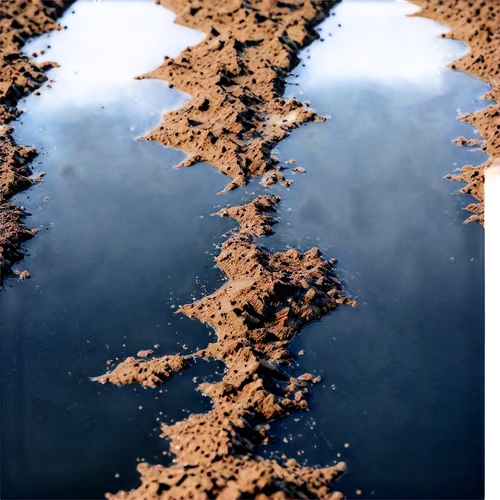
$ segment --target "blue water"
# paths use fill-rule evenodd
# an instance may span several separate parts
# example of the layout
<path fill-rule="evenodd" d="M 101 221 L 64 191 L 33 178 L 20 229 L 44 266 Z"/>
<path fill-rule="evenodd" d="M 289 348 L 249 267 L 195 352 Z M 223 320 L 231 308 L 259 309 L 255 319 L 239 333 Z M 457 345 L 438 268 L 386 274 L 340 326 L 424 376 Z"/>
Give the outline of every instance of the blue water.
<path fill-rule="evenodd" d="M 15 198 L 33 214 L 27 222 L 42 231 L 25 246 L 28 255 L 21 265 L 34 276 L 26 282 L 9 281 L 1 293 L 2 377 L 2 498 L 102 498 L 104 492 L 138 486 L 137 459 L 167 464 L 167 443 L 159 438 L 158 419 L 170 422 L 210 408 L 210 402 L 195 391 L 193 378 L 217 380 L 224 369 L 214 363 L 199 363 L 158 390 L 97 385 L 88 379 L 103 372 L 107 360 L 160 344 L 159 354 L 205 346 L 212 337 L 206 326 L 174 314 L 174 308 L 220 286 L 221 277 L 212 260 L 231 221 L 209 216 L 217 207 L 249 200 L 255 193 L 276 192 L 283 197 L 277 234 L 263 243 L 274 249 L 317 246 L 339 261 L 339 270 L 349 293 L 360 301 L 359 308 L 340 310 L 306 328 L 291 345 L 298 355 L 296 373 L 308 371 L 324 377 L 311 391 L 310 410 L 271 425 L 275 441 L 260 451 L 265 457 L 289 455 L 308 465 L 324 465 L 346 459 L 349 471 L 337 485 L 346 495 L 382 499 L 484 498 L 484 230 L 477 225 L 462 225 L 470 198 L 456 194 L 457 184 L 441 179 L 458 165 L 482 162 L 484 155 L 451 143 L 456 136 L 473 136 L 473 128 L 456 120 L 459 113 L 479 109 L 486 85 L 467 75 L 446 70 L 441 64 L 466 50 L 460 43 L 433 39 L 443 28 L 427 21 L 402 17 L 412 6 L 379 2 L 346 2 L 322 26 L 323 39 L 306 51 L 286 93 L 311 102 L 312 108 L 331 119 L 296 130 L 276 151 L 283 160 L 293 158 L 307 170 L 288 191 L 279 187 L 265 190 L 256 183 L 222 196 L 215 195 L 228 181 L 206 164 L 174 172 L 183 154 L 152 143 L 132 140 L 157 124 L 162 112 L 180 106 L 187 98 L 156 81 L 132 81 L 130 76 L 154 67 L 161 59 L 200 39 L 200 35 L 173 25 L 171 14 L 148 3 L 80 3 L 62 20 L 70 29 L 32 42 L 26 52 L 51 44 L 46 56 L 60 61 L 64 67 L 51 73 L 59 81 L 40 98 L 29 97 L 17 128 L 17 138 L 44 151 L 36 168 L 47 173 L 44 182 Z"/>

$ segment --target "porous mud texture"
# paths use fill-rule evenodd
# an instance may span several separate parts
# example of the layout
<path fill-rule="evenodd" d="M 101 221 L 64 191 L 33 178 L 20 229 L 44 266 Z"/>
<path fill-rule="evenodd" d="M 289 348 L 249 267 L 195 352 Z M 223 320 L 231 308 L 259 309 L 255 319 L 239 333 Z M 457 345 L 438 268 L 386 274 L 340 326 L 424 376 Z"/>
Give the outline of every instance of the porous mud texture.
<path fill-rule="evenodd" d="M 183 357 L 179 355 L 155 357 L 149 359 L 137 359 L 133 357 L 129 357 L 122 362 L 111 372 L 101 376 L 93 378 L 94 381 L 98 381 L 104 384 L 111 383 L 117 386 L 137 383 L 145 387 L 155 387 L 163 383 L 189 366 L 187 360 Z M 149 350 L 147 355 L 143 355 L 145 351 L 140 351 L 137 356 L 142 358 L 148 356 L 153 352 Z"/>
<path fill-rule="evenodd" d="M 55 63 L 45 63 L 38 65 L 30 58 L 22 53 L 21 49 L 28 38 L 40 35 L 45 32 L 60 29 L 56 20 L 73 1 L 53 0 L 48 1 L 38 0 L 3 0 L 0 4 L 0 127 L 19 116 L 21 112 L 17 107 L 19 100 L 40 87 L 47 79 L 43 72 L 53 67 Z M 4 277 L 11 273 L 12 264 L 21 259 L 20 243 L 34 235 L 37 231 L 25 230 L 23 223 L 23 211 L 7 201 L 10 197 L 28 187 L 37 180 L 32 178 L 28 165 L 36 155 L 36 150 L 17 145 L 12 139 L 12 127 L 2 127 L 0 133 L 0 288 Z M 19 274 L 21 279 L 29 278 L 29 273 L 25 270 Z"/>
<path fill-rule="evenodd" d="M 335 261 L 323 259 L 318 249 L 314 248 L 304 253 L 294 250 L 272 253 L 258 246 L 254 240 L 260 235 L 272 233 L 272 219 L 268 214 L 275 211 L 280 198 L 273 196 L 260 196 L 246 205 L 224 209 L 219 215 L 232 217 L 240 222 L 241 229 L 223 244 L 215 262 L 227 277 L 227 282 L 212 294 L 180 308 L 179 312 L 210 325 L 216 333 L 217 341 L 188 356 L 168 356 L 146 360 L 128 359 L 109 373 L 97 378 L 102 383 L 139 383 L 146 386 L 158 385 L 189 365 L 189 360 L 198 357 L 223 361 L 227 368 L 219 383 L 203 383 L 197 388 L 213 400 L 213 410 L 204 414 L 193 414 L 187 419 L 172 425 L 162 424 L 162 436 L 171 440 L 172 466 L 140 464 L 141 486 L 135 490 L 105 495 L 109 500 L 125 499 L 129 500 L 194 498 L 199 499 L 225 499 L 250 498 L 263 499 L 308 498 L 343 499 L 342 493 L 332 491 L 332 483 L 345 472 L 345 463 L 323 468 L 302 467 L 294 460 L 266 460 L 258 456 L 257 447 L 270 439 L 267 431 L 269 422 L 287 415 L 292 411 L 308 409 L 307 394 L 310 387 L 321 379 L 307 373 L 294 377 L 286 372 L 293 359 L 287 345 L 305 324 L 318 319 L 341 304 L 357 305 L 342 293 L 333 266 Z"/>
<path fill-rule="evenodd" d="M 18 192 L 29 187 L 36 180 L 30 177 L 32 173 L 28 165 L 36 155 L 36 151 L 32 148 L 16 145 L 12 137 L 12 127 L 3 127 L 0 131 L 0 287 L 3 277 L 10 273 L 12 265 L 23 257 L 20 248 L 20 244 L 34 235 L 37 231 L 25 229 L 23 222 L 23 210 L 6 201 L 12 196 Z"/>
<path fill-rule="evenodd" d="M 494 0 L 412 0 L 422 9 L 416 15 L 435 20 L 449 26 L 452 30 L 441 36 L 464 41 L 470 48 L 470 52 L 450 65 L 451 68 L 471 73 L 492 85 L 493 89 L 483 97 L 487 99 L 500 102 L 500 1 Z M 466 209 L 473 213 L 466 222 L 474 221 L 484 225 L 484 172 L 496 159 L 500 159 L 500 105 L 496 104 L 476 113 L 466 115 L 460 118 L 477 127 L 485 141 L 481 148 L 492 158 L 479 166 L 466 165 L 455 174 L 447 176 L 447 178 L 467 183 L 460 191 L 471 195 L 479 202 L 470 204 Z"/>
<path fill-rule="evenodd" d="M 225 189 L 232 189 L 247 182 L 249 177 L 261 175 L 271 170 L 275 171 L 269 182 L 281 181 L 286 185 L 290 184 L 276 168 L 279 161 L 270 154 L 274 144 L 288 136 L 291 130 L 306 122 L 322 119 L 306 105 L 296 99 L 284 100 L 285 79 L 298 62 L 297 52 L 319 36 L 312 28 L 326 17 L 335 1 L 292 0 L 283 1 L 271 0 L 158 0 L 177 14 L 176 23 L 204 32 L 207 36 L 200 44 L 186 49 L 175 59 L 167 57 L 161 67 L 139 78 L 158 78 L 166 81 L 169 85 L 189 94 L 192 98 L 183 108 L 165 115 L 163 123 L 144 138 L 184 150 L 190 155 L 178 166 L 189 166 L 205 160 L 233 179 Z"/>
<path fill-rule="evenodd" d="M 4 127 L 0 129 L 0 198 L 7 199 L 11 197 L 15 194 L 31 186 L 35 179 L 31 178 L 32 172 L 29 166 L 31 162 L 37 155 L 35 149 L 30 147 L 25 147 L 17 145 L 12 137 L 13 127 Z"/>

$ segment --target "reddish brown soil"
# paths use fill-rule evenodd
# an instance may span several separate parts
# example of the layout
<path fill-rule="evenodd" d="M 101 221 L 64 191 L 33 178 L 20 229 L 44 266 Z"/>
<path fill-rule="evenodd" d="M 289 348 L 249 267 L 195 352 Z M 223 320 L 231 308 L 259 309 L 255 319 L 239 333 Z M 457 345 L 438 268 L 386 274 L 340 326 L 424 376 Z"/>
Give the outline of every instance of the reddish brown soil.
<path fill-rule="evenodd" d="M 198 388 L 213 399 L 213 410 L 205 414 L 191 415 L 187 420 L 162 427 L 162 436 L 170 439 L 174 465 L 167 467 L 142 464 L 138 467 L 142 484 L 137 490 L 106 496 L 110 499 L 167 499 L 190 498 L 205 499 L 266 498 L 342 498 L 341 493 L 331 493 L 331 483 L 345 471 L 344 463 L 322 469 L 302 467 L 294 460 L 284 463 L 260 458 L 256 453 L 258 445 L 268 440 L 266 425 L 269 421 L 286 416 L 290 411 L 308 409 L 307 396 L 308 388 L 321 379 L 308 373 L 294 379 L 283 369 L 293 361 L 287 345 L 303 326 L 343 304 L 356 305 L 355 301 L 343 296 L 333 268 L 334 260 L 325 261 L 316 247 L 304 253 L 293 250 L 273 254 L 259 247 L 253 240 L 259 235 L 272 233 L 273 220 L 268 213 L 275 211 L 279 198 L 272 196 L 261 196 L 242 206 L 225 209 L 219 215 L 232 217 L 240 222 L 241 229 L 224 243 L 216 262 L 227 277 L 227 282 L 211 295 L 180 308 L 179 312 L 212 326 L 218 341 L 195 353 L 184 357 L 179 355 L 137 360 L 130 357 L 109 373 L 97 378 L 101 383 L 139 383 L 145 386 L 159 385 L 186 368 L 193 357 L 222 360 L 227 368 L 220 383 L 203 383 Z"/>
<path fill-rule="evenodd" d="M 53 67 L 56 63 L 45 63 L 39 66 L 33 60 L 22 53 L 21 49 L 27 39 L 51 30 L 61 29 L 56 20 L 73 0 L 3 0 L 0 4 L 0 127 L 20 115 L 17 105 L 20 99 L 40 87 L 47 78 L 43 72 Z M 18 192 L 29 187 L 36 179 L 32 179 L 28 164 L 37 155 L 33 149 L 16 145 L 11 135 L 12 129 L 7 127 L 0 130 L 0 288 L 4 276 L 10 274 L 12 265 L 22 258 L 20 242 L 34 235 L 36 231 L 25 230 L 22 222 L 23 216 L 22 210 L 7 202 L 9 198 Z M 29 277 L 29 273 L 25 271 L 19 274 L 22 279 Z"/>
<path fill-rule="evenodd" d="M 451 31 L 443 35 L 444 38 L 451 38 L 467 42 L 471 52 L 450 65 L 454 69 L 468 72 L 490 83 L 493 89 L 483 97 L 500 102 L 500 1 L 494 0 L 412 0 L 422 9 L 417 15 L 439 21 L 451 27 Z M 477 127 L 485 141 L 482 149 L 490 155 L 491 159 L 479 166 L 466 165 L 455 174 L 447 176 L 447 178 L 467 183 L 459 192 L 470 194 L 479 202 L 468 205 L 467 209 L 473 213 L 466 222 L 474 221 L 484 225 L 484 172 L 494 160 L 500 158 L 500 104 L 495 104 L 478 113 L 462 116 L 463 120 Z M 464 141 L 463 145 L 471 145 Z"/>

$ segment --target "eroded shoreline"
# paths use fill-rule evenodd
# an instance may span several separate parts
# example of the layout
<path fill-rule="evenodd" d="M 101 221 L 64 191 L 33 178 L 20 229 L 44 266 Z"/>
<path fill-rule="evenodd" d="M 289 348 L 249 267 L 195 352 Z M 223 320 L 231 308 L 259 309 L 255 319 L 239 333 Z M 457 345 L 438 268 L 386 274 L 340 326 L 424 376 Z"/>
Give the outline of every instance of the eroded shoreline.
<path fill-rule="evenodd" d="M 422 9 L 415 15 L 439 21 L 452 29 L 441 37 L 460 40 L 468 44 L 470 52 L 448 66 L 454 69 L 468 72 L 489 83 L 493 88 L 482 98 L 498 102 L 474 114 L 463 115 L 461 119 L 476 127 L 485 141 L 481 141 L 481 149 L 492 157 L 480 166 L 465 165 L 455 174 L 450 174 L 446 178 L 467 183 L 459 192 L 472 195 L 478 202 L 469 204 L 465 209 L 473 213 L 465 222 L 476 222 L 484 226 L 484 172 L 495 160 L 500 158 L 500 91 L 500 2 L 480 0 L 410 0 Z M 459 137 L 456 142 L 465 146 L 471 145 L 470 138 Z"/>
<path fill-rule="evenodd" d="M 24 207 L 17 207 L 8 201 L 15 194 L 29 187 L 41 178 L 33 178 L 29 165 L 38 153 L 32 148 L 17 145 L 12 137 L 12 127 L 3 127 L 9 122 L 16 119 L 21 113 L 17 106 L 22 98 L 38 89 L 47 79 L 44 72 L 58 65 L 50 62 L 37 65 L 33 59 L 20 52 L 27 39 L 40 35 L 48 31 L 58 30 L 62 28 L 56 21 L 74 0 L 52 0 L 49 4 L 40 0 L 28 1 L 3 1 L 0 6 L 0 146 L 1 150 L 0 157 L 0 288 L 4 278 L 12 272 L 12 266 L 22 258 L 21 243 L 35 235 L 37 231 L 24 228 Z M 18 272 L 21 279 L 30 277 L 28 271 Z"/>

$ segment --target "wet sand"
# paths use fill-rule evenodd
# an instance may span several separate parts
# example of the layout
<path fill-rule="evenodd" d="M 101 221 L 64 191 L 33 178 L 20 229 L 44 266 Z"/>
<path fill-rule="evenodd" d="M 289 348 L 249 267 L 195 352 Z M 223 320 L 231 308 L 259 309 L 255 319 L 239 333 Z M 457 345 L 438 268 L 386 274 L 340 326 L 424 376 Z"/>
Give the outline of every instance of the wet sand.
<path fill-rule="evenodd" d="M 48 4 L 38 0 L 23 1 L 5 1 L 0 4 L 0 44 L 1 48 L 0 63 L 0 127 L 20 116 L 21 112 L 17 107 L 21 98 L 37 90 L 48 79 L 43 72 L 56 66 L 56 63 L 44 63 L 38 66 L 35 61 L 38 54 L 33 54 L 31 59 L 20 51 L 26 40 L 48 31 L 62 29 L 56 20 L 73 1 L 54 0 Z M 22 207 L 16 207 L 7 200 L 20 191 L 29 187 L 39 179 L 32 178 L 29 164 L 37 154 L 34 149 L 17 145 L 11 136 L 12 128 L 4 127 L 0 132 L 0 288 L 4 277 L 10 274 L 12 265 L 23 258 L 19 244 L 34 235 L 37 231 L 25 229 L 23 221 L 24 216 Z M 21 279 L 30 278 L 27 271 L 18 272 Z"/>
<path fill-rule="evenodd" d="M 206 414 L 190 416 L 187 420 L 162 427 L 162 436 L 171 440 L 172 466 L 140 464 L 141 486 L 135 490 L 106 495 L 111 499 L 169 498 L 189 497 L 204 498 L 343 498 L 340 492 L 332 492 L 332 483 L 346 470 L 343 463 L 322 469 L 302 467 L 294 460 L 265 460 L 256 453 L 258 445 L 270 440 L 265 428 L 269 422 L 297 410 L 308 410 L 307 393 L 315 378 L 307 373 L 298 378 L 289 377 L 284 368 L 293 361 L 287 345 L 307 323 L 317 320 L 340 304 L 357 304 L 343 295 L 331 261 L 322 260 L 320 251 L 314 248 L 303 254 L 295 250 L 271 253 L 255 244 L 256 237 L 272 233 L 272 219 L 269 214 L 275 210 L 280 198 L 268 196 L 256 198 L 244 206 L 225 208 L 219 215 L 233 217 L 240 223 L 240 230 L 226 241 L 215 261 L 229 279 L 222 287 L 207 297 L 181 307 L 178 312 L 200 320 L 214 329 L 218 341 L 186 357 L 178 355 L 147 359 L 129 358 L 107 374 L 97 378 L 101 383 L 158 385 L 189 366 L 189 359 L 200 357 L 223 361 L 227 368 L 221 383 L 201 384 L 198 389 L 213 399 L 213 410 Z M 278 159 L 271 156 L 271 149 L 293 129 L 308 121 L 321 119 L 306 105 L 294 99 L 286 102 L 282 99 L 285 77 L 298 62 L 297 52 L 314 38 L 311 34 L 312 27 L 326 16 L 331 4 L 307 2 L 210 2 L 162 0 L 162 4 L 177 13 L 176 22 L 207 33 L 206 39 L 197 46 L 187 48 L 174 60 L 167 58 L 162 66 L 142 77 L 161 79 L 191 95 L 192 99 L 181 109 L 166 115 L 162 124 L 144 138 L 185 150 L 190 155 L 177 167 L 187 167 L 206 160 L 232 179 L 226 190 L 245 185 L 251 176 L 263 176 L 264 186 L 279 181 L 287 187 L 292 184 L 281 173 Z"/>
<path fill-rule="evenodd" d="M 500 2 L 489 0 L 411 0 L 422 9 L 416 15 L 438 21 L 450 27 L 450 31 L 441 37 L 464 41 L 470 48 L 470 53 L 449 65 L 452 69 L 468 72 L 488 82 L 494 88 L 483 97 L 488 100 L 500 101 L 500 37 L 498 27 L 500 23 Z M 470 204 L 466 209 L 473 213 L 466 222 L 474 221 L 484 225 L 484 172 L 500 155 L 500 104 L 494 104 L 474 114 L 466 114 L 461 119 L 477 127 L 483 140 L 481 144 L 481 149 L 490 155 L 491 159 L 479 166 L 465 165 L 454 174 L 450 174 L 447 178 L 467 183 L 459 192 L 472 195 L 478 202 Z M 477 145 L 476 140 L 469 138 L 458 138 L 457 143 L 467 147 Z"/>

